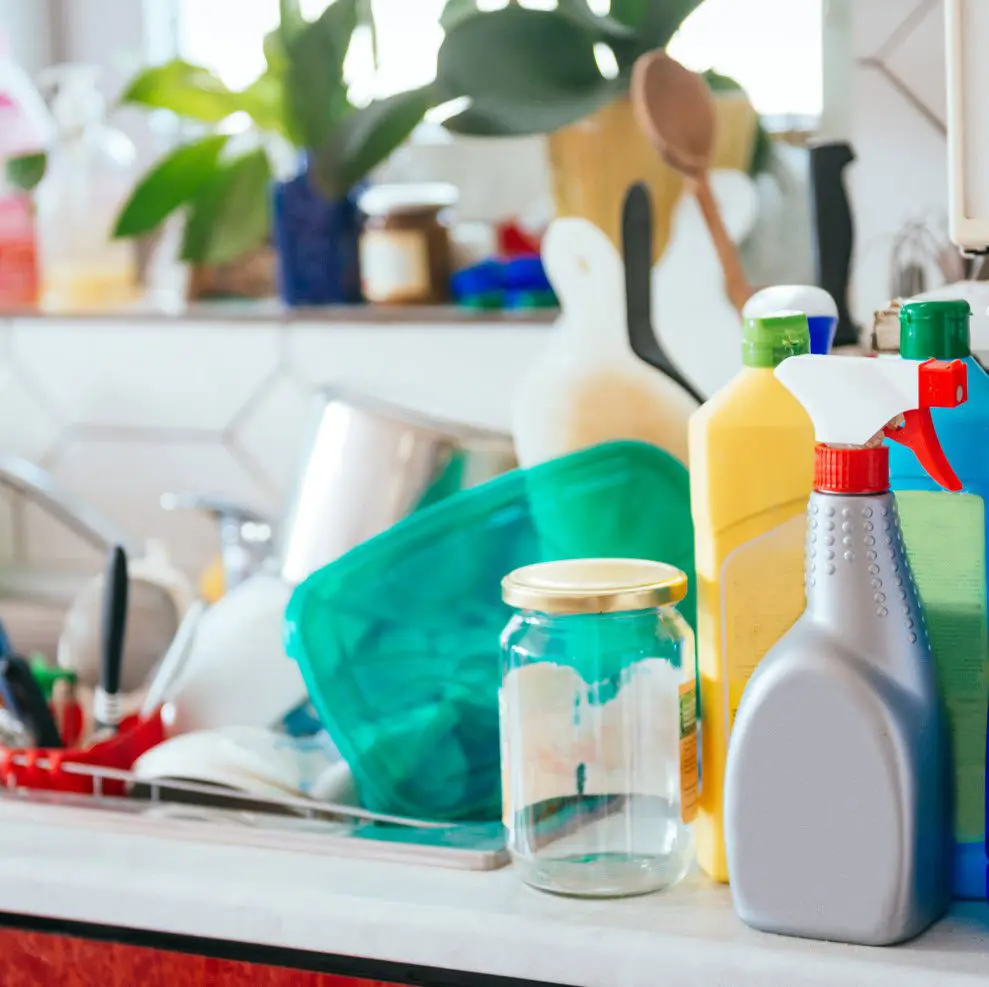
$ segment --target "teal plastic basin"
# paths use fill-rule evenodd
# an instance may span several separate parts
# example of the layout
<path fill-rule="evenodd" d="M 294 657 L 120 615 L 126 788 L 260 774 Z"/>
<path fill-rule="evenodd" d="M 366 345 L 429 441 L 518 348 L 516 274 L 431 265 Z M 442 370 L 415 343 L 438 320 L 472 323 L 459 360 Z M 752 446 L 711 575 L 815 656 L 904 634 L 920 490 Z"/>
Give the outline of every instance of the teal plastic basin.
<path fill-rule="evenodd" d="M 679 610 L 695 626 L 694 549 L 687 471 L 681 463 L 653 445 L 614 441 L 526 470 L 517 470 L 457 494 L 411 516 L 310 576 L 293 594 L 286 613 L 286 649 L 298 663 L 319 717 L 353 772 L 363 805 L 377 811 L 437 820 L 491 820 L 500 816 L 498 705 L 501 633 L 512 612 L 501 602 L 500 579 L 517 567 L 562 558 L 623 557 L 665 561 L 687 572 L 691 590 Z"/>

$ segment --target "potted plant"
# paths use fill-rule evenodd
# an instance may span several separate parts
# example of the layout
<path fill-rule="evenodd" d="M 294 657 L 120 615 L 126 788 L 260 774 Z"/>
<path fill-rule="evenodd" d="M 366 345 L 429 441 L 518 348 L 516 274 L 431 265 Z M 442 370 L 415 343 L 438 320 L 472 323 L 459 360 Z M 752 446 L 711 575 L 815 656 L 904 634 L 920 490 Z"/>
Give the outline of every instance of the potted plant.
<path fill-rule="evenodd" d="M 154 109 L 167 109 L 210 128 L 207 133 L 186 141 L 161 159 L 138 184 L 119 218 L 115 232 L 118 237 L 139 237 L 156 230 L 179 210 L 186 217 L 181 258 L 195 265 L 222 265 L 249 254 L 272 239 L 277 247 L 280 291 L 286 304 L 313 305 L 360 301 L 357 242 L 361 226 L 354 193 L 364 178 L 409 136 L 431 104 L 432 87 L 411 90 L 359 106 L 350 101 L 343 75 L 343 62 L 357 27 L 371 16 L 365 0 L 336 0 L 314 21 L 304 20 L 296 0 L 280 0 L 280 26 L 263 41 L 267 68 L 255 82 L 241 91 L 233 91 L 208 69 L 177 60 L 142 71 L 127 88 L 122 101 Z M 249 135 L 230 136 L 216 128 L 234 114 L 246 114 L 253 124 Z M 278 148 L 287 148 L 297 164 L 289 178 L 277 177 Z"/>
<path fill-rule="evenodd" d="M 555 9 L 537 9 L 512 3 L 498 10 L 481 10 L 476 0 L 448 0 L 442 16 L 445 35 L 438 59 L 437 84 L 449 95 L 468 96 L 471 105 L 445 123 L 455 133 L 483 136 L 547 134 L 558 213 L 588 217 L 618 243 L 622 198 L 630 183 L 644 179 L 652 186 L 657 234 L 657 255 L 666 244 L 673 208 L 682 188 L 682 178 L 661 162 L 635 123 L 627 93 L 632 67 L 642 53 L 665 47 L 684 21 L 704 0 L 612 0 L 608 15 L 596 14 L 586 0 L 558 0 Z M 706 76 L 713 90 L 727 97 L 718 101 L 718 140 L 713 165 L 758 171 L 764 169 L 771 144 L 750 104 L 735 81 L 710 71 Z"/>

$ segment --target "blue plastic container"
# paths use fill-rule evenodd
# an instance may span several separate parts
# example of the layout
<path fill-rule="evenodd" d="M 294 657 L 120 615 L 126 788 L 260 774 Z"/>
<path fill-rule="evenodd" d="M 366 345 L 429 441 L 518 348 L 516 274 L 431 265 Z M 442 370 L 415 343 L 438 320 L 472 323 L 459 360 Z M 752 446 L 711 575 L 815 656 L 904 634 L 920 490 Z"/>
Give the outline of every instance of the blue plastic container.
<path fill-rule="evenodd" d="M 838 320 L 836 316 L 826 315 L 808 315 L 808 321 L 810 333 L 810 350 L 812 354 L 826 355 L 830 353 L 835 336 Z"/>
<path fill-rule="evenodd" d="M 553 291 L 540 256 L 524 256 L 503 261 L 502 278 L 506 290 L 522 292 L 544 292 Z"/>
<path fill-rule="evenodd" d="M 963 486 L 963 494 L 946 493 L 923 471 L 911 450 L 889 441 L 891 488 L 896 492 L 904 539 L 925 610 L 930 638 L 952 727 L 955 768 L 956 838 L 952 889 L 956 898 L 981 899 L 987 897 L 987 856 L 985 826 L 986 721 L 989 702 L 989 633 L 986 626 L 985 560 L 989 557 L 985 508 L 989 487 L 989 376 L 969 353 L 970 306 L 962 300 L 909 303 L 901 308 L 901 359 L 962 359 L 968 371 L 968 401 L 954 409 L 931 409 L 939 442 Z M 979 566 L 979 547 L 985 552 Z"/>
<path fill-rule="evenodd" d="M 273 183 L 272 198 L 274 236 L 278 259 L 278 284 L 280 297 L 287 306 L 296 307 L 359 303 L 362 299 L 359 264 L 359 241 L 363 220 L 356 203 L 358 189 L 352 190 L 346 197 L 333 201 L 326 199 L 311 182 L 307 165 L 293 180 Z"/>
<path fill-rule="evenodd" d="M 461 305 L 475 305 L 480 301 L 484 302 L 482 307 L 501 307 L 507 309 L 556 306 L 557 302 L 540 257 L 536 256 L 526 256 L 506 260 L 490 259 L 455 273 L 451 280 L 451 289 L 454 299 Z M 493 304 L 497 298 L 497 306 Z"/>
<path fill-rule="evenodd" d="M 451 280 L 451 291 L 456 301 L 464 301 L 476 296 L 484 295 L 503 291 L 502 267 L 499 261 L 491 259 L 453 273 Z"/>

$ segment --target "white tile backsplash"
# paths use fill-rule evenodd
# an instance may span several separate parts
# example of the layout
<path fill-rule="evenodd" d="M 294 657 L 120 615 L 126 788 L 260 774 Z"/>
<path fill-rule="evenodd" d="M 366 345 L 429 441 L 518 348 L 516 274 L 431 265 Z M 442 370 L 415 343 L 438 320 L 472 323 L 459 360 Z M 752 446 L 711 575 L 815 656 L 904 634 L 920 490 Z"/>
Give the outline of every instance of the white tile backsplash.
<path fill-rule="evenodd" d="M 853 0 L 853 47 L 857 58 L 851 90 L 853 95 L 853 130 L 851 137 L 857 160 L 848 173 L 856 230 L 856 247 L 853 270 L 852 309 L 861 325 L 870 326 L 874 310 L 889 302 L 894 239 L 908 221 L 921 220 L 935 230 L 945 222 L 947 210 L 946 144 L 944 134 L 945 70 L 942 0 Z"/>
<path fill-rule="evenodd" d="M 196 572 L 217 556 L 219 545 L 213 521 L 198 512 L 169 512 L 159 506 L 162 492 L 189 492 L 220 493 L 264 512 L 275 512 L 280 505 L 252 478 L 225 446 L 209 442 L 153 441 L 137 438 L 110 440 L 70 439 L 50 468 L 55 480 L 104 514 L 124 530 L 141 537 L 163 539 L 177 564 Z M 92 553 L 84 546 L 70 549 L 59 528 L 33 512 L 26 526 L 30 556 L 59 564 L 87 563 Z"/>
<path fill-rule="evenodd" d="M 52 450 L 59 436 L 62 426 L 44 398 L 37 390 L 31 378 L 9 359 L 0 363 L 0 448 L 0 455 L 11 455 L 26 458 L 36 462 L 43 461 Z"/>
<path fill-rule="evenodd" d="M 21 505 L 15 517 L 19 528 L 18 537 L 24 561 L 40 568 L 56 567 L 71 570 L 95 571 L 104 565 L 106 560 L 95 547 L 35 503 L 25 500 Z M 67 488 L 76 493 L 75 487 L 66 484 Z"/>
<path fill-rule="evenodd" d="M 926 218 L 935 223 L 945 216 L 947 207 L 946 151 L 944 140 L 902 95 L 896 91 L 882 73 L 872 68 L 858 68 L 857 91 L 872 121 L 858 120 L 855 147 L 857 161 L 849 173 L 854 202 L 856 229 L 856 253 L 854 291 L 856 313 L 861 322 L 870 324 L 872 312 L 888 302 L 891 290 L 892 250 L 895 236 L 908 221 Z"/>
<path fill-rule="evenodd" d="M 25 320 L 15 324 L 10 347 L 13 358 L 29 372 L 70 425 L 107 427 L 164 428 L 221 431 L 280 364 L 278 327 L 252 324 L 241 327 L 184 321 L 162 322 L 152 331 L 124 319 L 118 322 Z"/>
<path fill-rule="evenodd" d="M 913 19 L 922 16 L 922 8 L 929 5 L 929 0 L 851 0 L 854 12 L 853 51 L 858 58 L 871 57 L 880 53 L 895 39 L 898 32 Z"/>
<path fill-rule="evenodd" d="M 191 574 L 199 573 L 218 553 L 214 522 L 196 513 L 165 513 L 158 502 L 164 491 L 214 493 L 242 502 L 278 519 L 285 510 L 318 404 L 318 388 L 336 381 L 441 417 L 507 428 L 511 396 L 522 372 L 547 337 L 548 326 L 495 323 L 440 325 L 391 324 L 283 323 L 273 316 L 271 321 L 231 322 L 154 319 L 0 320 L 0 455 L 19 455 L 42 463 L 67 492 L 87 502 L 135 539 L 164 538 L 175 560 Z M 0 488 L 0 564 L 21 545 L 25 561 L 35 564 L 95 570 L 104 561 L 92 547 L 34 505 L 16 502 L 14 515 Z"/>
<path fill-rule="evenodd" d="M 545 328 L 493 323 L 479 326 L 455 325 L 436 327 L 404 325 L 331 329 L 302 323 L 290 327 L 288 349 L 290 370 L 314 386 L 333 384 L 350 386 L 439 417 L 463 420 L 478 425 L 508 429 L 511 396 L 527 364 L 545 340 Z"/>
<path fill-rule="evenodd" d="M 0 487 L 0 565 L 6 565 L 17 560 L 21 546 L 16 531 L 15 497 L 12 493 Z"/>
<path fill-rule="evenodd" d="M 902 40 L 886 54 L 882 61 L 916 96 L 921 103 L 941 122 L 945 121 L 947 109 L 947 90 L 944 21 L 944 13 L 940 2 L 928 3 L 917 11 L 913 28 L 903 32 Z"/>
<path fill-rule="evenodd" d="M 307 435 L 317 412 L 318 402 L 312 390 L 287 373 L 282 372 L 265 384 L 232 428 L 231 445 L 240 458 L 246 455 L 264 476 L 266 481 L 283 499 L 291 494 L 292 481 L 300 463 Z"/>

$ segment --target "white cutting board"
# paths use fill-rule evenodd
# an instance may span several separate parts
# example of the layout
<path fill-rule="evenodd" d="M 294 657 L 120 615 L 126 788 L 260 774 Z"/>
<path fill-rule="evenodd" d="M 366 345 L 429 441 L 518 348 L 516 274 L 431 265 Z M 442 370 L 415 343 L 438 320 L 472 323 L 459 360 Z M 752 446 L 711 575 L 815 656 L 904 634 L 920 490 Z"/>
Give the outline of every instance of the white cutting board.
<path fill-rule="evenodd" d="M 653 269 L 653 322 L 664 347 L 679 370 L 703 395 L 710 397 L 741 370 L 741 320 L 725 294 L 722 270 L 712 241 L 694 195 L 685 194 L 680 198 L 674 214 L 668 247 Z M 719 170 L 709 173 L 711 187 L 729 234 L 736 243 L 741 243 L 752 230 L 758 217 L 759 202 L 756 184 L 749 176 L 735 170 Z"/>
<path fill-rule="evenodd" d="M 520 465 L 527 467 L 610 440 L 629 439 L 651 442 L 687 463 L 687 421 L 697 403 L 674 382 L 636 357 L 629 344 L 626 317 L 624 266 L 618 252 L 605 234 L 587 220 L 576 218 L 555 219 L 544 239 L 542 253 L 545 269 L 561 304 L 561 314 L 548 344 L 526 374 L 513 406 L 513 432 Z"/>

